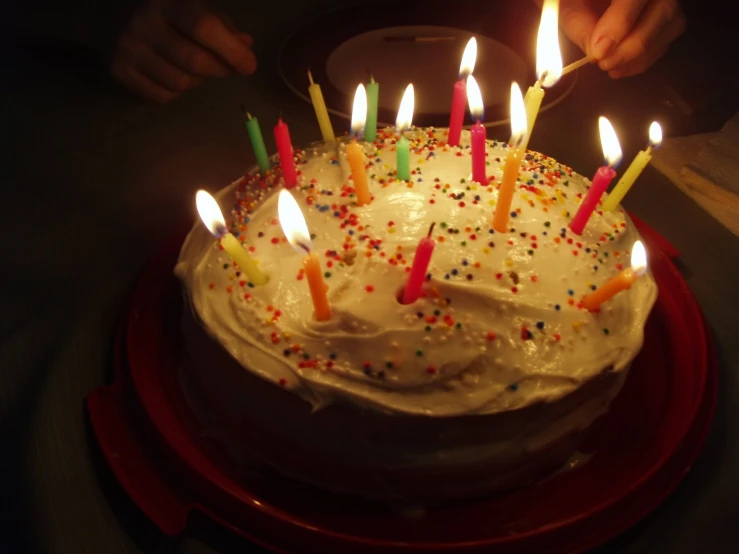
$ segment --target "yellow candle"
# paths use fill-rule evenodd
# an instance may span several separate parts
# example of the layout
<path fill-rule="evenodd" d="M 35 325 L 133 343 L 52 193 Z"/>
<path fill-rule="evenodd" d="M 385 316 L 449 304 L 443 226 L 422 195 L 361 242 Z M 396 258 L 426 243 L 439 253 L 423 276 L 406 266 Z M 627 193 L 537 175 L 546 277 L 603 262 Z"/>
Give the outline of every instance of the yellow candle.
<path fill-rule="evenodd" d="M 351 170 L 358 205 L 362 206 L 370 203 L 371 199 L 370 195 L 365 167 L 365 156 L 361 146 L 354 139 L 346 148 L 347 157 Z"/>
<path fill-rule="evenodd" d="M 315 316 L 318 321 L 325 321 L 331 318 L 331 309 L 327 295 L 328 288 L 323 279 L 320 263 L 318 256 L 315 252 L 311 252 L 303 259 L 303 266 L 308 283 L 315 311 Z"/>
<path fill-rule="evenodd" d="M 508 223 L 512 199 L 525 150 L 519 146 L 526 140 L 527 118 L 524 103 L 519 86 L 514 82 L 511 86 L 510 107 L 511 129 L 512 133 L 509 150 L 505 162 L 503 175 L 496 204 L 493 220 L 493 228 L 498 232 L 504 233 L 508 231 Z"/>
<path fill-rule="evenodd" d="M 240 269 L 251 283 L 255 285 L 261 285 L 267 282 L 267 276 L 257 268 L 255 263 L 244 249 L 238 240 L 231 233 L 227 232 L 224 218 L 220 209 L 214 198 L 204 190 L 199 190 L 196 195 L 196 204 L 198 212 L 204 224 L 215 237 L 220 239 L 221 244 L 229 255 L 238 265 Z"/>
<path fill-rule="evenodd" d="M 637 278 L 645 273 L 647 268 L 646 253 L 643 244 L 637 240 L 632 249 L 631 267 L 623 271 L 611 279 L 591 293 L 583 298 L 581 302 L 583 307 L 589 311 L 595 311 L 605 302 L 620 292 L 630 289 Z"/>
<path fill-rule="evenodd" d="M 524 151 L 526 150 L 534 125 L 544 97 L 545 93 L 541 86 L 541 80 L 537 80 L 534 86 L 529 87 L 525 96 L 524 101 L 528 126 L 527 131 L 527 137 L 522 147 Z"/>
<path fill-rule="evenodd" d="M 514 191 L 524 151 L 518 148 L 512 148 L 507 157 L 505 163 L 503 176 L 496 205 L 493 222 L 493 226 L 496 232 L 506 233 L 508 230 L 509 215 Z"/>
<path fill-rule="evenodd" d="M 621 202 L 643 170 L 652 158 L 652 149 L 661 143 L 662 137 L 662 131 L 660 126 L 657 122 L 653 122 L 650 127 L 649 133 L 650 139 L 650 144 L 647 149 L 639 152 L 631 164 L 602 205 L 602 210 L 609 211 L 616 209 L 620 202 Z"/>
<path fill-rule="evenodd" d="M 265 274 L 259 270 L 257 266 L 232 233 L 225 233 L 220 240 L 221 245 L 229 255 L 238 265 L 240 269 L 246 276 L 248 281 L 255 285 L 261 285 L 267 283 L 267 278 Z"/>
<path fill-rule="evenodd" d="M 317 254 L 311 251 L 312 247 L 310 234 L 303 214 L 296 200 L 288 190 L 281 189 L 278 199 L 278 218 L 288 241 L 297 251 L 308 253 L 303 260 L 303 267 L 311 295 L 316 319 L 323 322 L 331 317 L 331 309 L 327 295 L 328 288 L 323 279 L 319 258 Z"/>
<path fill-rule="evenodd" d="M 321 89 L 319 84 L 314 83 L 311 72 L 308 70 L 308 74 L 310 85 L 308 89 L 316 115 L 323 139 L 326 142 L 331 142 L 336 141 L 332 126 L 322 93 Z"/>
<path fill-rule="evenodd" d="M 526 138 L 521 147 L 525 151 L 544 97 L 542 86 L 549 88 L 559 80 L 562 74 L 562 60 L 558 37 L 559 28 L 558 24 L 559 0 L 544 0 L 542 7 L 542 13 L 537 37 L 536 54 L 536 66 L 537 80 L 534 86 L 528 89 L 525 101 L 528 126 L 528 131 Z"/>

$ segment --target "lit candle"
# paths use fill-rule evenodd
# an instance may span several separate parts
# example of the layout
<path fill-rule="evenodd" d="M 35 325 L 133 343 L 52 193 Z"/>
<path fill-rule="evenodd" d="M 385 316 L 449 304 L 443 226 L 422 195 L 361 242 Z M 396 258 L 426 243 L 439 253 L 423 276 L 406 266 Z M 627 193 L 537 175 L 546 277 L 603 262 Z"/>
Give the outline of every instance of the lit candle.
<path fill-rule="evenodd" d="M 409 141 L 403 136 L 403 132 L 411 127 L 414 105 L 414 88 L 412 84 L 409 84 L 406 89 L 401 102 L 396 120 L 396 129 L 400 136 L 396 144 L 397 176 L 398 180 L 408 180 L 411 178 L 410 169 L 410 162 Z"/>
<path fill-rule="evenodd" d="M 511 127 L 512 134 L 509 143 L 509 150 L 505 162 L 503 175 L 496 204 L 493 221 L 493 227 L 497 232 L 506 233 L 508 229 L 508 223 L 512 200 L 523 156 L 525 151 L 520 145 L 526 140 L 527 127 L 526 112 L 521 92 L 518 84 L 514 82 L 511 86 L 510 111 Z"/>
<path fill-rule="evenodd" d="M 255 156 L 261 173 L 264 174 L 271 169 L 271 165 L 259 124 L 257 118 L 253 118 L 250 113 L 246 112 L 247 119 L 246 124 L 247 129 Z"/>
<path fill-rule="evenodd" d="M 466 79 L 474 70 L 477 53 L 477 45 L 476 40 L 473 36 L 468 42 L 466 46 L 462 57 L 459 74 L 459 80 L 455 83 L 453 97 L 447 143 L 451 146 L 455 146 L 459 145 L 466 106 Z"/>
<path fill-rule="evenodd" d="M 294 187 L 297 183 L 297 175 L 294 160 L 294 154 L 288 127 L 280 117 L 277 124 L 274 128 L 274 136 L 276 142 L 284 180 L 284 186 L 288 188 Z"/>
<path fill-rule="evenodd" d="M 261 285 L 267 282 L 267 276 L 259 270 L 255 263 L 233 234 L 227 231 L 222 213 L 216 201 L 210 194 L 203 190 L 199 190 L 196 194 L 196 204 L 197 210 L 204 224 L 215 237 L 220 240 L 220 244 L 229 255 L 250 282 L 255 285 Z"/>
<path fill-rule="evenodd" d="M 312 251 L 312 244 L 306 222 L 298 204 L 290 192 L 282 189 L 278 198 L 278 217 L 284 233 L 289 243 L 299 252 L 307 254 L 302 262 L 314 306 L 315 316 L 318 321 L 328 320 L 331 316 L 331 309 L 327 296 L 328 288 L 323 279 L 322 272 L 318 255 Z"/>
<path fill-rule="evenodd" d="M 621 161 L 622 153 L 618 138 L 610 122 L 604 117 L 599 117 L 599 123 L 600 137 L 606 164 L 598 169 L 593 177 L 591 185 L 569 226 L 574 233 L 581 235 L 584 228 L 596 207 L 601 197 L 616 174 L 614 167 Z"/>
<path fill-rule="evenodd" d="M 347 158 L 349 163 L 357 199 L 358 206 L 369 204 L 371 200 L 365 166 L 365 156 L 362 147 L 357 142 L 356 138 L 363 130 L 365 122 L 367 107 L 367 101 L 366 92 L 364 87 L 361 83 L 356 90 L 354 99 L 351 124 L 351 131 L 354 138 L 350 144 L 346 147 Z"/>
<path fill-rule="evenodd" d="M 612 191 L 604 201 L 602 206 L 603 210 L 610 211 L 616 209 L 635 181 L 652 158 L 652 150 L 660 145 L 662 140 L 662 129 L 658 122 L 653 122 L 650 127 L 649 132 L 649 136 L 650 142 L 646 150 L 640 151 Z"/>
<path fill-rule="evenodd" d="M 641 241 L 636 241 L 632 248 L 631 259 L 631 267 L 623 271 L 602 285 L 593 292 L 583 298 L 581 302 L 583 307 L 589 311 L 594 311 L 600 307 L 603 303 L 622 291 L 630 288 L 639 276 L 643 275 L 647 269 L 647 261 L 646 252 Z"/>
<path fill-rule="evenodd" d="M 374 142 L 376 139 L 377 119 L 379 92 L 379 84 L 375 81 L 373 76 L 370 74 L 370 82 L 366 85 L 367 103 L 367 109 L 365 131 L 365 140 L 369 142 Z"/>
<path fill-rule="evenodd" d="M 480 89 L 474 77 L 471 74 L 467 79 L 467 96 L 469 101 L 470 111 L 473 118 L 476 122 L 471 131 L 471 149 L 472 171 L 472 179 L 477 182 L 484 185 L 487 183 L 486 170 L 486 129 L 482 123 L 484 111 L 484 106 Z"/>
<path fill-rule="evenodd" d="M 312 75 L 308 70 L 308 76 L 310 85 L 308 89 L 324 142 L 331 142 L 335 141 L 335 137 L 332 126 L 322 93 L 321 89 L 319 84 L 314 83 Z"/>
<path fill-rule="evenodd" d="M 526 150 L 538 113 L 544 97 L 542 86 L 548 88 L 554 85 L 560 78 L 562 74 L 562 60 L 558 37 L 558 0 L 545 0 L 542 7 L 542 12 L 537 39 L 536 69 L 537 73 L 537 82 L 527 90 L 525 100 L 528 129 L 527 138 L 521 148 Z"/>
<path fill-rule="evenodd" d="M 427 236 L 421 239 L 416 250 L 413 263 L 406 286 L 404 290 L 402 301 L 403 304 L 409 304 L 414 302 L 419 298 L 434 248 L 435 242 L 432 235 L 435 223 L 431 223 Z"/>

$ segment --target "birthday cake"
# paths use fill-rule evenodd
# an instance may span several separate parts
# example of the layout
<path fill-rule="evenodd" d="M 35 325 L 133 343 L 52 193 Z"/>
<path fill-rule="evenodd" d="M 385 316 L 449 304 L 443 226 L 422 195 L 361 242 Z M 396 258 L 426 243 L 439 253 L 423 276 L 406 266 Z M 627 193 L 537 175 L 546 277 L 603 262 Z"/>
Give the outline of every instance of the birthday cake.
<path fill-rule="evenodd" d="M 291 192 L 306 219 L 311 249 L 320 262 L 331 317 L 317 320 L 302 255 L 289 244 L 278 217 L 278 194 L 284 185 L 279 165 L 263 176 L 256 169 L 215 195 L 226 216 L 227 226 L 267 278 L 266 284 L 252 284 L 200 221 L 184 241 L 176 271 L 192 309 L 183 314 L 184 352 L 180 380 L 187 400 L 209 439 L 221 445 L 242 467 L 262 466 L 326 489 L 376 498 L 433 502 L 484 494 L 528 483 L 563 465 L 619 392 L 642 341 L 645 323 L 658 291 L 649 272 L 595 310 L 584 309 L 581 299 L 630 266 L 630 251 L 640 236 L 625 212 L 595 210 L 580 236 L 568 227 L 591 182 L 545 155 L 527 151 L 515 187 L 506 232 L 495 231 L 492 224 L 508 144 L 487 141 L 487 184 L 470 181 L 470 134 L 464 130 L 459 147 L 444 144 L 444 133 L 428 128 L 409 132 L 411 180 L 396 179 L 395 133 L 380 131 L 375 142 L 363 144 L 372 202 L 358 207 L 344 142 L 295 150 L 298 182 Z M 401 301 L 419 243 L 432 226 L 433 251 L 418 300 L 405 304 Z"/>

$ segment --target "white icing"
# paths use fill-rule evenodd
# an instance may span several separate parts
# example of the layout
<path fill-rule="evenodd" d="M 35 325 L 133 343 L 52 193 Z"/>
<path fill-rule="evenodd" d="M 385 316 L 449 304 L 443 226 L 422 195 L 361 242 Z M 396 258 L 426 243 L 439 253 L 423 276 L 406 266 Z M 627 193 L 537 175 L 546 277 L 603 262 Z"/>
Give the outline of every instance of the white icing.
<path fill-rule="evenodd" d="M 622 372 L 641 348 L 645 321 L 656 297 L 656 285 L 648 273 L 602 307 L 601 313 L 590 313 L 576 306 L 578 299 L 618 273 L 617 262 L 628 268 L 630 248 L 639 235 L 621 210 L 592 216 L 581 238 L 569 231 L 567 211 L 573 216 L 589 182 L 548 158 L 536 158 L 536 165 L 566 173 L 555 186 L 538 184 L 537 168 L 521 170 L 521 183 L 533 179 L 538 192 L 518 188 L 511 207 L 522 211 L 509 222 L 516 232 L 489 234 L 502 164 L 507 152 L 505 145 L 488 144 L 488 175 L 496 177 L 492 186 L 483 187 L 468 180 L 470 170 L 469 133 L 463 133 L 462 148 L 435 148 L 430 156 L 427 132 L 420 130 L 411 157 L 413 186 L 391 179 L 396 164 L 390 137 L 367 146 L 372 204 L 358 208 L 351 196 L 342 196 L 342 187 L 351 183 L 342 144 L 338 151 L 339 163 L 330 163 L 331 155 L 317 150 L 306 152 L 298 186 L 292 191 L 305 215 L 323 270 L 332 273 L 326 280 L 333 314 L 328 322 L 316 322 L 306 280 L 297 279 L 303 259 L 285 240 L 277 218 L 276 193 L 267 187 L 264 201 L 246 199 L 259 189 L 233 183 L 218 196 L 224 212 L 240 198 L 241 207 L 230 215 L 240 220 L 251 211 L 242 239 L 270 280 L 261 287 L 242 286 L 228 257 L 199 221 L 184 244 L 176 272 L 186 283 L 196 312 L 206 328 L 242 366 L 275 383 L 284 378 L 287 388 L 309 401 L 316 410 L 332 402 L 347 402 L 387 412 L 439 416 L 498 413 L 561 398 L 607 368 Z M 436 244 L 429 271 L 433 277 L 425 286 L 431 294 L 410 305 L 399 304 L 395 296 L 404 285 L 415 247 L 435 221 L 434 236 L 445 238 Z M 347 236 L 357 253 L 352 265 L 325 257 L 329 249 L 343 255 Z M 342 228 L 332 206 L 357 215 L 357 225 Z M 305 351 L 317 367 L 297 367 Z M 389 257 L 401 253 L 407 265 L 390 265 Z M 522 340 L 523 326 L 533 334 L 532 340 Z M 365 374 L 364 362 L 371 363 L 370 375 Z M 283 354 L 297 344 L 301 351 Z M 436 322 L 426 322 L 439 309 Z M 444 321 L 446 314 L 454 319 L 451 326 Z M 555 242 L 563 227 L 567 235 Z M 516 293 L 511 272 L 517 273 Z M 382 240 L 375 249 L 370 240 Z"/>

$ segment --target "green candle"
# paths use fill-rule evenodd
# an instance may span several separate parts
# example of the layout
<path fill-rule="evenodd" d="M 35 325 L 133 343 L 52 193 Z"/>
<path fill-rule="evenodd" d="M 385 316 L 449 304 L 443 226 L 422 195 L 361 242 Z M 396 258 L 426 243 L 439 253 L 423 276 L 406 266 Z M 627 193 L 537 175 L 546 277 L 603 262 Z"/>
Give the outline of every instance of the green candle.
<path fill-rule="evenodd" d="M 397 163 L 397 178 L 400 180 L 410 180 L 409 142 L 405 137 L 401 137 L 396 143 Z"/>
<path fill-rule="evenodd" d="M 414 88 L 412 84 L 409 84 L 402 98 L 396 121 L 396 129 L 399 135 L 396 146 L 397 179 L 407 181 L 411 179 L 410 162 L 409 141 L 405 138 L 403 134 L 405 130 L 411 127 L 414 107 Z"/>
<path fill-rule="evenodd" d="M 259 124 L 257 118 L 253 118 L 250 113 L 247 112 L 247 120 L 246 125 L 256 159 L 262 175 L 271 169 L 271 165 Z"/>
<path fill-rule="evenodd" d="M 365 128 L 365 141 L 372 142 L 376 141 L 377 120 L 379 89 L 379 85 L 371 75 L 370 77 L 370 83 L 366 86 L 367 102 L 367 110 Z"/>

